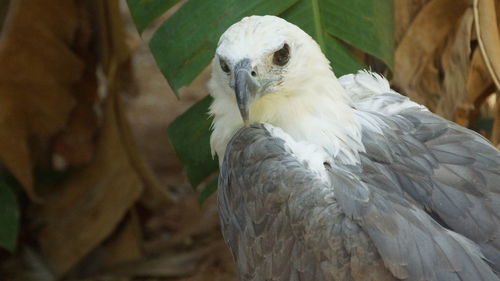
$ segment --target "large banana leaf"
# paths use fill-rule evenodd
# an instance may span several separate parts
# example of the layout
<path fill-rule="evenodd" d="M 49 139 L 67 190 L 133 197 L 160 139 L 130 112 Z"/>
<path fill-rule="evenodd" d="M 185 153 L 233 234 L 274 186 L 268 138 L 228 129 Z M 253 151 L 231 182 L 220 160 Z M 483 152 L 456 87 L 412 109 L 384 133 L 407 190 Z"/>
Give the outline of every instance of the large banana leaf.
<path fill-rule="evenodd" d="M 162 24 L 149 43 L 152 52 L 161 70 L 176 93 L 184 86 L 189 84 L 211 62 L 219 36 L 232 24 L 245 16 L 271 14 L 280 16 L 300 27 L 316 39 L 329 59 L 336 74 L 341 75 L 367 67 L 354 56 L 351 50 L 360 50 L 378 58 L 391 68 L 393 63 L 393 0 L 276 0 L 272 1 L 264 0 L 190 0 Z M 210 156 L 208 144 L 209 129 L 206 114 L 209 101 L 205 99 L 174 122 L 169 129 L 169 136 L 174 147 L 184 164 L 190 182 L 196 186 L 216 170 L 217 165 Z M 152 0 L 127 0 L 139 32 L 179 1 Z"/>

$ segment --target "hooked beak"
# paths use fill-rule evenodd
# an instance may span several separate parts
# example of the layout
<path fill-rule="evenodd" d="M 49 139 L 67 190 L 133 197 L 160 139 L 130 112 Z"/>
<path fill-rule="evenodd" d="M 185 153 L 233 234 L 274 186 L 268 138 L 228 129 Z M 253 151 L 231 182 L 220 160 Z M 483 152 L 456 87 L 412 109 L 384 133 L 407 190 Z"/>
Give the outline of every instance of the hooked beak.
<path fill-rule="evenodd" d="M 252 76 L 252 67 L 249 59 L 243 59 L 236 64 L 234 68 L 235 86 L 235 91 L 238 107 L 244 123 L 246 127 L 249 122 L 249 111 L 250 103 L 255 97 L 258 87 L 257 81 Z"/>

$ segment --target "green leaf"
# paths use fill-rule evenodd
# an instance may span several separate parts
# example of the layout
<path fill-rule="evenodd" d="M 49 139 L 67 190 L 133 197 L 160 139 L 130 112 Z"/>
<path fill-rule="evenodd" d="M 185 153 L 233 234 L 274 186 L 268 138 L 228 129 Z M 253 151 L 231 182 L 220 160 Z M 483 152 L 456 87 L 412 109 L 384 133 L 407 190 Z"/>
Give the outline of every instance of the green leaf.
<path fill-rule="evenodd" d="M 336 1 L 318 1 L 322 13 L 321 18 L 327 33 L 344 41 L 355 47 L 364 51 L 382 60 L 391 68 L 393 67 L 394 41 L 394 9 L 392 0 L 353 0 L 347 1 L 340 0 Z"/>
<path fill-rule="evenodd" d="M 366 68 L 366 66 L 353 56 L 350 51 L 339 42 L 339 40 L 328 34 L 321 24 L 319 24 L 315 21 L 319 21 L 315 15 L 313 8 L 312 1 L 300 1 L 282 14 L 280 16 L 290 22 L 294 23 L 318 41 L 328 59 L 330 60 L 334 71 L 337 76 L 355 72 L 360 69 Z M 320 39 L 324 46 L 321 46 Z"/>
<path fill-rule="evenodd" d="M 150 25 L 157 18 L 164 13 L 174 5 L 181 0 L 127 0 L 127 2 L 136 26 L 139 32 L 142 33 L 146 27 Z"/>
<path fill-rule="evenodd" d="M 216 192 L 218 184 L 218 177 L 216 177 L 206 185 L 200 193 L 198 199 L 200 205 L 202 205 L 210 196 Z"/>
<path fill-rule="evenodd" d="M 338 40 L 330 36 L 325 36 L 326 48 L 326 55 L 328 59 L 332 62 L 332 66 L 333 70 L 337 77 L 347 74 L 354 73 L 361 69 L 366 69 L 366 65 L 362 63 L 356 58 L 352 55 L 350 51 Z"/>
<path fill-rule="evenodd" d="M 209 130 L 212 120 L 208 116 L 208 107 L 213 100 L 208 96 L 197 103 L 182 115 L 172 122 L 168 129 L 168 134 L 170 141 L 178 156 L 184 165 L 185 172 L 192 186 L 195 187 L 211 174 L 217 170 L 218 164 L 216 160 L 212 158 L 209 144 L 210 134 Z"/>
<path fill-rule="evenodd" d="M 0 247 L 8 250 L 14 253 L 16 246 L 17 242 L 17 238 L 19 230 L 19 219 L 20 221 L 19 209 L 16 196 L 11 187 L 2 179 L 0 179 Z"/>
<path fill-rule="evenodd" d="M 221 34 L 231 25 L 245 16 L 269 14 L 278 14 L 292 5 L 297 0 L 277 0 L 271 1 L 265 0 L 249 1 L 227 0 L 191 0 L 184 5 L 159 28 L 150 42 L 150 48 L 161 70 L 176 93 L 181 87 L 189 84 L 210 62 L 214 54 L 216 45 Z"/>

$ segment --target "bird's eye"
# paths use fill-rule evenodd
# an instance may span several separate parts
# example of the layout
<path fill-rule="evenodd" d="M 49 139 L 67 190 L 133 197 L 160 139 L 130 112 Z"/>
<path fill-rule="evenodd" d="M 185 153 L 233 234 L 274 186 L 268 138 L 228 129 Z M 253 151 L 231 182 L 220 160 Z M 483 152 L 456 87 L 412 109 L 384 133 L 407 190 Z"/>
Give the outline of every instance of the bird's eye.
<path fill-rule="evenodd" d="M 230 71 L 230 69 L 226 62 L 222 59 L 219 60 L 221 68 L 225 73 L 229 73 Z"/>
<path fill-rule="evenodd" d="M 273 64 L 280 66 L 284 66 L 289 61 L 290 55 L 289 45 L 288 44 L 284 44 L 284 46 L 279 50 L 274 53 L 273 58 Z"/>

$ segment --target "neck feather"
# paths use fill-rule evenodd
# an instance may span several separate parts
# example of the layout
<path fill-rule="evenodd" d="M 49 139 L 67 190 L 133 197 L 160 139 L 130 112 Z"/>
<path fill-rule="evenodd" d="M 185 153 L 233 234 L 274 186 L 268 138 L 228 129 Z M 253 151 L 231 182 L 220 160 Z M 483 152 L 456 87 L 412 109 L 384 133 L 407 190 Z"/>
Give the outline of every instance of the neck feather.
<path fill-rule="evenodd" d="M 283 91 L 269 94 L 254 102 L 250 109 L 250 122 L 268 123 L 282 129 L 297 141 L 305 141 L 321 146 L 333 157 L 345 163 L 354 164 L 359 160 L 358 152 L 363 150 L 361 139 L 361 127 L 350 105 L 344 89 L 338 82 L 332 73 L 331 76 L 320 75 L 308 80 L 308 83 L 299 83 L 286 88 L 295 90 L 291 92 Z M 210 110 L 214 116 L 213 131 L 211 138 L 212 153 L 217 153 L 221 162 L 227 144 L 237 129 L 243 126 L 237 107 L 231 99 L 219 99 L 215 98 Z"/>

